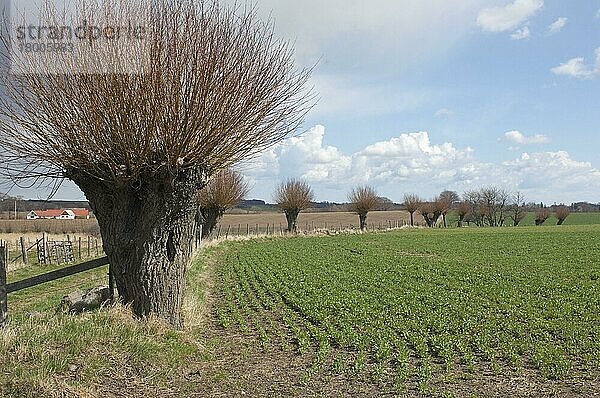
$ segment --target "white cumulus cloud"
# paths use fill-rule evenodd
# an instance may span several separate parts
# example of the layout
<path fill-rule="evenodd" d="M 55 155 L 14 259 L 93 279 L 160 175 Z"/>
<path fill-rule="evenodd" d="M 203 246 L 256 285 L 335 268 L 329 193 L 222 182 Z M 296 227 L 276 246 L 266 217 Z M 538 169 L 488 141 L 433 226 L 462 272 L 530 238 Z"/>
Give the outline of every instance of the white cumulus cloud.
<path fill-rule="evenodd" d="M 560 32 L 566 25 L 568 21 L 568 18 L 564 17 L 560 17 L 548 27 L 547 34 L 550 35 Z"/>
<path fill-rule="evenodd" d="M 529 27 L 526 26 L 520 29 L 519 29 L 512 34 L 511 35 L 511 39 L 516 40 L 522 40 L 530 37 L 531 33 Z"/>
<path fill-rule="evenodd" d="M 519 26 L 540 11 L 544 5 L 544 0 L 515 0 L 514 2 L 502 7 L 492 7 L 481 10 L 477 19 L 477 24 L 484 30 L 490 32 L 502 32 L 512 30 Z"/>
<path fill-rule="evenodd" d="M 568 202 L 583 200 L 596 201 L 592 198 L 597 197 L 600 184 L 600 170 L 593 167 L 591 163 L 578 161 L 571 158 L 568 152 L 562 151 L 555 152 L 524 153 L 518 158 L 512 161 L 504 162 L 500 166 L 514 185 L 526 193 L 527 197 L 537 201 Z M 577 199 L 578 197 L 588 199 Z"/>
<path fill-rule="evenodd" d="M 557 67 L 551 69 L 552 72 L 557 75 L 563 75 L 583 79 L 590 79 L 600 75 L 600 47 L 595 50 L 596 61 L 595 59 L 595 65 L 587 65 L 584 57 L 573 58 Z"/>
<path fill-rule="evenodd" d="M 527 136 L 520 132 L 521 131 L 510 131 L 505 133 L 505 139 L 513 143 L 522 145 L 533 144 L 544 144 L 552 142 L 549 137 L 540 134 L 532 136 Z"/>
<path fill-rule="evenodd" d="M 497 184 L 511 190 L 522 190 L 530 200 L 566 202 L 597 198 L 600 181 L 600 172 L 589 163 L 575 160 L 565 151 L 525 153 L 513 160 L 499 163 L 484 162 L 476 158 L 473 148 L 460 148 L 451 143 L 435 143 L 428 132 L 401 133 L 386 140 L 374 142 L 352 153 L 345 153 L 336 146 L 326 145 L 326 129 L 322 126 L 315 126 L 304 135 L 291 138 L 271 149 L 253 163 L 247 163 L 241 170 L 254 185 L 253 197 L 270 200 L 275 187 L 280 181 L 292 177 L 306 179 L 313 187 L 319 200 L 344 201 L 347 193 L 352 187 L 361 184 L 372 184 L 381 194 L 399 202 L 405 192 L 415 192 L 424 197 L 431 197 L 445 189 L 452 189 L 461 192 L 485 185 Z M 518 132 L 509 132 L 506 137 L 517 144 L 546 143 L 550 140 L 542 135 L 526 136 Z"/>

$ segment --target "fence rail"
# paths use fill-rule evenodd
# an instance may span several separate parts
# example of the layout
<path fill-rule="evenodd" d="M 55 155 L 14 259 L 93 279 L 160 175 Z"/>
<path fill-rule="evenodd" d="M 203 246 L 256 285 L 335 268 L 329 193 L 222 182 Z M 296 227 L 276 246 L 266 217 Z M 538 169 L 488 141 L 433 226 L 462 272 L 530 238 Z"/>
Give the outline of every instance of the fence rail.
<path fill-rule="evenodd" d="M 5 246 L 8 267 L 13 266 L 18 267 L 22 265 L 26 266 L 32 263 L 43 264 L 62 264 L 73 263 L 77 260 L 89 259 L 98 257 L 102 255 L 102 244 L 100 238 L 89 236 L 80 236 L 66 235 L 63 237 L 51 237 L 46 233 L 42 233 L 41 237 L 36 239 L 31 240 L 30 236 L 23 236 L 13 239 L 9 239 L 5 241 L 0 239 L 0 246 Z"/>
<path fill-rule="evenodd" d="M 223 221 L 216 226 L 209 239 L 216 239 L 232 237 L 254 236 L 265 235 L 283 236 L 287 230 L 287 224 L 283 223 L 236 223 L 234 224 Z M 301 233 L 334 232 L 350 231 L 360 229 L 360 225 L 355 223 L 339 222 L 310 221 L 308 222 L 299 222 L 297 232 Z M 380 231 L 400 228 L 410 225 L 410 221 L 399 219 L 368 222 L 367 231 Z M 414 226 L 425 226 L 421 223 L 415 222 Z"/>
<path fill-rule="evenodd" d="M 109 264 L 108 257 L 102 257 L 89 261 L 36 276 L 7 284 L 7 265 L 6 256 L 7 250 L 5 246 L 0 246 L 0 327 L 6 324 L 8 316 L 8 294 L 73 275 L 101 267 Z M 109 286 L 111 294 L 114 290 L 114 282 L 112 276 L 109 271 Z"/>

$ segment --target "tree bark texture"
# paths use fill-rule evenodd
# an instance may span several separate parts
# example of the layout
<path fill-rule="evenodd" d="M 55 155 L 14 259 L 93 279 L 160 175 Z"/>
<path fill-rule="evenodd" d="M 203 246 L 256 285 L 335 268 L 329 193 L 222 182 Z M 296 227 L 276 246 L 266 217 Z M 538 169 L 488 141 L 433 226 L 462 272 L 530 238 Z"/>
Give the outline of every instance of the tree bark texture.
<path fill-rule="evenodd" d="M 289 231 L 287 232 L 297 232 L 297 219 L 299 214 L 299 210 L 285 210 L 285 214 L 288 226 L 287 230 Z"/>
<path fill-rule="evenodd" d="M 367 228 L 367 214 L 369 213 L 359 213 L 360 230 L 365 231 Z"/>
<path fill-rule="evenodd" d="M 84 192 L 97 218 L 103 240 L 103 248 L 108 257 L 119 295 L 124 303 L 131 304 L 133 312 L 141 318 L 153 314 L 167 321 L 176 328 L 182 328 L 181 309 L 185 279 L 185 271 L 191 255 L 197 209 L 195 202 L 196 192 L 206 184 L 207 179 L 203 170 L 187 170 L 174 174 L 167 172 L 153 174 L 140 179 L 137 184 L 108 185 L 77 170 L 71 170 L 66 173 Z"/>

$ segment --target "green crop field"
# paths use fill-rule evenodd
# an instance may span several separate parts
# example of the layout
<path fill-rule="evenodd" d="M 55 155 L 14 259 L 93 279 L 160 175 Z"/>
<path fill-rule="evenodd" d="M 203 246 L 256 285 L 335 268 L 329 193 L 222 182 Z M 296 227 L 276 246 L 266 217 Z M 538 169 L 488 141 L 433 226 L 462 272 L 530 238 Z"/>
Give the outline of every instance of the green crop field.
<path fill-rule="evenodd" d="M 571 213 L 565 221 L 563 225 L 569 225 L 573 226 L 580 225 L 600 225 L 600 212 L 589 213 Z M 533 212 L 529 212 L 519 225 L 521 227 L 530 227 L 535 225 L 535 216 Z M 452 211 L 447 217 L 447 222 L 448 226 L 456 227 L 458 219 L 458 215 Z M 545 223 L 544 226 L 549 226 L 556 225 L 558 220 L 554 215 L 551 215 Z M 505 221 L 505 227 L 513 227 L 513 222 L 508 216 Z"/>
<path fill-rule="evenodd" d="M 144 397 L 239 396 L 328 396 L 332 397 L 429 396 L 572 396 L 589 397 L 600 389 L 600 225 L 509 228 L 405 229 L 386 233 L 346 234 L 324 237 L 266 238 L 207 246 L 188 270 L 188 286 L 184 309 L 186 330 L 175 332 L 155 319 L 133 320 L 127 308 L 117 305 L 75 316 L 55 312 L 61 297 L 71 291 L 107 282 L 105 267 L 9 295 L 10 324 L 0 331 L 0 396 L 15 397 L 112 396 Z M 48 271 L 55 267 L 28 267 L 9 272 L 10 282 Z"/>
<path fill-rule="evenodd" d="M 275 344 L 290 335 L 299 354 L 315 349 L 316 353 L 305 375 L 307 380 L 321 372 L 351 372 L 368 375 L 391 392 L 411 385 L 425 392 L 433 382 L 450 374 L 458 385 L 472 373 L 510 374 L 550 380 L 593 379 L 597 388 L 600 356 L 600 226 L 563 227 L 507 229 L 404 230 L 394 233 L 338 236 L 334 238 L 305 238 L 229 244 L 218 269 L 220 299 L 215 310 L 221 325 L 254 335 L 262 345 Z"/>
<path fill-rule="evenodd" d="M 565 221 L 563 225 L 591 225 L 600 224 L 600 211 L 595 213 L 571 213 Z M 528 213 L 527 217 L 522 221 L 523 226 L 529 226 L 534 225 L 534 213 Z M 554 215 L 552 216 L 546 221 L 547 225 L 554 225 L 558 222 Z M 508 220 L 510 225 L 510 220 Z"/>

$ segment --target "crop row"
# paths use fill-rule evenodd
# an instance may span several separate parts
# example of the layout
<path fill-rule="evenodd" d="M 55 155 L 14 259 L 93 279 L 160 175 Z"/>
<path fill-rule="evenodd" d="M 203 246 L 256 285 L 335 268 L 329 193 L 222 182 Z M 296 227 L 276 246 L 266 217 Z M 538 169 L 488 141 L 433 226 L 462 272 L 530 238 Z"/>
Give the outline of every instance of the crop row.
<path fill-rule="evenodd" d="M 600 367 L 600 306 L 598 278 L 600 266 L 596 260 L 600 247 L 593 237 L 599 227 L 568 227 L 571 229 L 524 229 L 510 233 L 476 230 L 439 233 L 435 231 L 403 231 L 398 233 L 280 240 L 235 244 L 225 252 L 219 268 L 219 279 L 224 296 L 216 309 L 223 326 L 237 325 L 242 331 L 254 332 L 264 344 L 285 341 L 288 335 L 301 354 L 313 348 L 316 352 L 315 371 L 336 351 L 355 352 L 353 366 L 358 370 L 367 363 L 376 369 L 393 368 L 401 379 L 415 375 L 425 381 L 431 376 L 431 365 L 436 363 L 447 370 L 473 369 L 477 366 L 490 366 L 497 371 L 506 365 L 514 370 L 533 367 L 549 378 L 565 378 L 576 364 L 580 370 Z M 543 242 L 548 251 L 538 253 L 529 249 Z"/>

